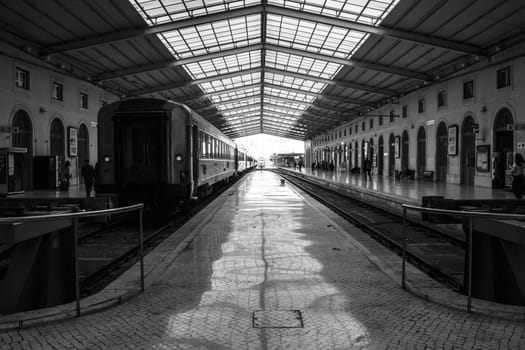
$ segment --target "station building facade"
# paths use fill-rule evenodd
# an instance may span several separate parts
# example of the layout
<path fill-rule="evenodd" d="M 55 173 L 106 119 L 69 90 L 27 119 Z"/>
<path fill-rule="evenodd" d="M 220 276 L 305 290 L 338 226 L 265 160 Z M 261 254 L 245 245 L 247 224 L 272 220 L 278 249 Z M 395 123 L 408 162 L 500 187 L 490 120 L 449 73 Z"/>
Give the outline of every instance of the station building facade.
<path fill-rule="evenodd" d="M 67 73 L 67 68 L 54 66 L 29 54 L 22 53 L 7 46 L 0 46 L 0 74 L 3 78 L 0 82 L 0 148 L 22 147 L 28 150 L 23 156 L 22 173 L 16 175 L 24 190 L 35 189 L 35 178 L 49 175 L 41 170 L 35 169 L 35 158 L 41 159 L 47 157 L 57 159 L 54 165 L 57 173 L 66 161 L 71 162 L 72 184 L 80 183 L 80 168 L 86 159 L 93 165 L 97 162 L 97 116 L 100 106 L 115 100 L 116 96 L 87 81 L 83 81 Z"/>
<path fill-rule="evenodd" d="M 424 85 L 390 103 L 369 111 L 370 118 L 366 114 L 325 133 L 314 137 L 306 143 L 305 153 L 311 156 L 310 162 L 333 162 L 336 170 L 345 171 L 362 169 L 364 160 L 368 158 L 372 161 L 374 173 L 379 176 L 394 176 L 405 173 L 415 178 L 429 178 L 434 181 L 497 188 L 509 186 L 511 180 L 509 168 L 516 152 L 525 154 L 525 46 L 519 46 L 502 52 L 489 58 L 479 58 L 478 62 L 468 67 L 459 67 L 456 72 L 444 78 L 437 77 L 432 84 Z"/>

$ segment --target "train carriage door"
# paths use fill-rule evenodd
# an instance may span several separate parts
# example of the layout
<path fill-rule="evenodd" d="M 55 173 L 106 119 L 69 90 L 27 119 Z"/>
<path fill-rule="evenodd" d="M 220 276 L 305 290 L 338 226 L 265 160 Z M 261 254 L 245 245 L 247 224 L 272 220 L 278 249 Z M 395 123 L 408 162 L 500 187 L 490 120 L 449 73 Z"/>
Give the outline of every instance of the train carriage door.
<path fill-rule="evenodd" d="M 192 165 L 191 170 L 192 168 L 192 191 L 191 195 L 195 197 L 198 184 L 199 170 L 200 168 L 199 163 L 200 155 L 201 157 L 202 139 L 203 135 L 202 132 L 199 132 L 197 125 L 193 125 L 192 128 L 191 142 L 192 144 Z"/>
<path fill-rule="evenodd" d="M 473 128 L 474 124 L 474 119 L 469 116 L 464 121 L 462 125 L 462 137 L 461 148 L 461 166 L 460 183 L 467 185 L 474 185 L 475 169 L 475 137 Z"/>
<path fill-rule="evenodd" d="M 497 113 L 493 128 L 494 133 L 493 174 L 493 180 L 492 184 L 494 188 L 501 188 L 505 186 L 505 171 L 507 168 L 507 154 L 513 152 L 514 138 L 513 131 L 508 128 L 507 126 L 514 123 L 512 114 L 507 108 L 503 108 Z"/>
<path fill-rule="evenodd" d="M 436 182 L 446 182 L 447 173 L 448 157 L 448 134 L 447 127 L 445 122 L 441 122 L 438 127 L 437 131 L 436 140 Z"/>
<path fill-rule="evenodd" d="M 120 179 L 121 185 L 136 184 L 159 183 L 165 179 L 160 170 L 165 147 L 163 147 L 166 138 L 165 136 L 166 128 L 162 122 L 161 118 L 143 118 L 137 119 L 132 118 L 120 118 L 119 122 L 118 129 L 121 134 L 120 154 L 121 160 Z"/>

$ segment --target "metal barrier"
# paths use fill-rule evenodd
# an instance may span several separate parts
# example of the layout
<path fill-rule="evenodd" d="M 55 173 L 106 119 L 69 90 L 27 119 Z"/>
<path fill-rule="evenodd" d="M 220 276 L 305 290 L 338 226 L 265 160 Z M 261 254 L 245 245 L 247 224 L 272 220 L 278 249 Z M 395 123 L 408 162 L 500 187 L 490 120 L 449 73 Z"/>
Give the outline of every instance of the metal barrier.
<path fill-rule="evenodd" d="M 462 210 L 463 211 L 441 209 L 416 206 L 403 204 L 403 231 L 402 254 L 402 288 L 406 290 L 405 282 L 406 266 L 406 251 L 407 235 L 406 230 L 407 210 L 438 214 L 445 214 L 454 215 L 467 218 L 468 232 L 467 240 L 468 244 L 467 250 L 468 254 L 467 267 L 467 290 L 468 300 L 467 309 L 470 314 L 472 306 L 472 236 L 473 222 L 474 218 L 497 219 L 525 220 L 525 215 L 521 214 L 506 214 L 485 212 Z"/>
<path fill-rule="evenodd" d="M 144 272 L 143 251 L 144 247 L 143 242 L 143 212 L 144 204 L 142 203 L 124 207 L 109 209 L 93 211 L 58 214 L 34 216 L 0 218 L 0 223 L 16 223 L 31 222 L 54 221 L 68 219 L 73 219 L 74 250 L 75 264 L 75 288 L 76 310 L 77 316 L 80 316 L 80 285 L 79 281 L 78 244 L 78 227 L 79 219 L 84 218 L 103 216 L 139 211 L 139 230 L 140 252 L 140 277 L 141 291 L 144 291 Z"/>

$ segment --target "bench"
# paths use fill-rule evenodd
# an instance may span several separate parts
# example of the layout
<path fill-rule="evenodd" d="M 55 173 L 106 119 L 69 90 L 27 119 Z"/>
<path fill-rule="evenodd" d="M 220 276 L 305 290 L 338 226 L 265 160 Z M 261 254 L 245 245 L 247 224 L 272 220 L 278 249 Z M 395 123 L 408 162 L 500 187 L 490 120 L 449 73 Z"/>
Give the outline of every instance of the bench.
<path fill-rule="evenodd" d="M 433 182 L 434 180 L 434 171 L 430 171 L 427 170 L 423 171 L 423 180 L 426 181 Z"/>

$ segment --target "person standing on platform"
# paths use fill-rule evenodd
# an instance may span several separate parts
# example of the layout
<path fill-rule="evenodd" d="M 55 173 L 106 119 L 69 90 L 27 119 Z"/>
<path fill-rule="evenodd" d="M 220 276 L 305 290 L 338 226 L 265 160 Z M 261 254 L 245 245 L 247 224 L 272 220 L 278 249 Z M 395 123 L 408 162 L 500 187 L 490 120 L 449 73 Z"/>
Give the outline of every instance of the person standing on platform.
<path fill-rule="evenodd" d="M 88 199 L 91 195 L 91 191 L 93 187 L 95 176 L 95 171 L 93 167 L 86 158 L 85 163 L 81 169 L 81 175 L 84 179 L 85 186 L 86 192 L 86 196 Z"/>
<path fill-rule="evenodd" d="M 60 181 L 60 190 L 63 191 L 67 191 L 69 190 L 70 180 L 72 176 L 71 173 L 71 165 L 69 161 L 66 161 L 63 168 Z"/>
<path fill-rule="evenodd" d="M 525 190 L 524 167 L 525 166 L 523 156 L 517 152 L 515 156 L 515 161 L 512 167 L 511 173 L 512 175 L 512 186 L 511 184 L 512 191 L 517 198 L 521 199 L 523 194 Z"/>
<path fill-rule="evenodd" d="M 365 174 L 364 172 L 365 178 L 365 182 L 367 179 L 372 180 L 371 176 L 371 172 L 372 166 L 370 159 L 366 158 L 368 159 L 365 159 L 364 166 Z"/>

